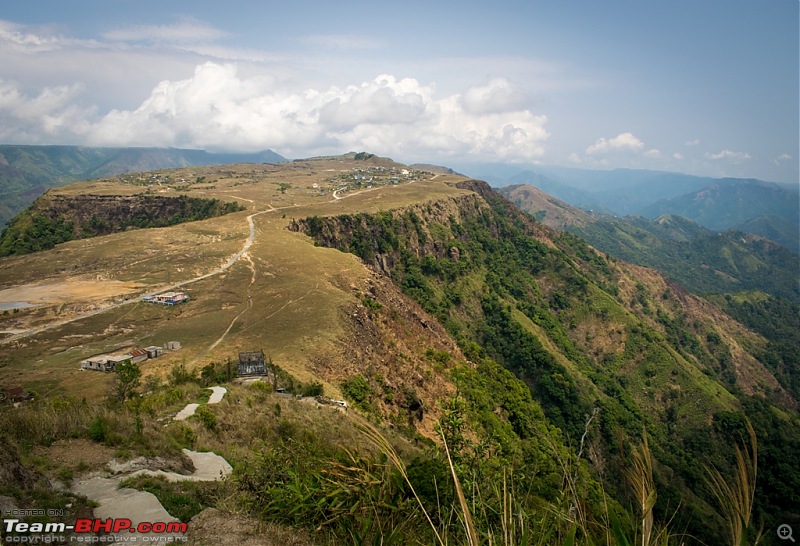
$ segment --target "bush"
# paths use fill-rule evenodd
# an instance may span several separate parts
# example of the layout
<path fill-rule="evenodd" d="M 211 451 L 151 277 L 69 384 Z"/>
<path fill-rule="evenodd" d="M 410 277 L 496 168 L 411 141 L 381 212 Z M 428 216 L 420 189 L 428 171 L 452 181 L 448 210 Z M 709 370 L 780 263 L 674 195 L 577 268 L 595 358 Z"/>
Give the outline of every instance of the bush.
<path fill-rule="evenodd" d="M 313 382 L 308 384 L 304 384 L 301 390 L 302 396 L 311 397 L 322 396 L 324 393 L 324 388 L 322 384 L 318 382 Z"/>
<path fill-rule="evenodd" d="M 213 411 L 206 405 L 202 405 L 197 408 L 195 415 L 207 429 L 211 431 L 215 430 L 217 422 L 217 418 Z"/>

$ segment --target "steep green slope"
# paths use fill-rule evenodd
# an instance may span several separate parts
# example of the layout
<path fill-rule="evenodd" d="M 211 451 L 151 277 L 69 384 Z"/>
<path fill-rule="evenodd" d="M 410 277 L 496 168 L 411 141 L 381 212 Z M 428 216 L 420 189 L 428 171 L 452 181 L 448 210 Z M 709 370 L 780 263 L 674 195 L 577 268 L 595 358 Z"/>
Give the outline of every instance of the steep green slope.
<path fill-rule="evenodd" d="M 624 498 L 618 477 L 627 466 L 631 440 L 637 442 L 643 429 L 647 429 L 658 464 L 656 478 L 662 491 L 657 508 L 663 518 L 682 505 L 675 523 L 711 543 L 720 529 L 703 483 L 707 463 L 725 467 L 730 459 L 730 444 L 746 412 L 755 419 L 766 415 L 779 419 L 791 438 L 798 429 L 796 402 L 752 354 L 766 342 L 703 301 L 691 296 L 652 272 L 618 263 L 599 254 L 581 240 L 568 234 L 558 235 L 536 223 L 481 182 L 462 184 L 476 193 L 449 204 L 434 202 L 374 215 L 361 214 L 326 218 L 314 217 L 293 223 L 293 228 L 310 234 L 318 244 L 352 252 L 392 277 L 401 288 L 441 321 L 473 362 L 496 361 L 519 377 L 542 407 L 548 420 L 561 429 L 573 446 L 586 444 L 585 454 L 598 476 L 610 476 L 604 485 L 615 497 Z M 771 489 L 779 478 L 773 474 L 757 500 L 766 518 L 784 514 L 779 490 Z M 800 474 L 792 472 L 779 477 L 800 486 Z M 785 448 L 800 457 L 800 446 L 793 440 Z M 598 410 L 596 423 L 586 429 L 587 418 Z M 773 408 L 760 397 L 767 397 L 783 409 Z M 761 440 L 776 450 L 770 437 Z"/>

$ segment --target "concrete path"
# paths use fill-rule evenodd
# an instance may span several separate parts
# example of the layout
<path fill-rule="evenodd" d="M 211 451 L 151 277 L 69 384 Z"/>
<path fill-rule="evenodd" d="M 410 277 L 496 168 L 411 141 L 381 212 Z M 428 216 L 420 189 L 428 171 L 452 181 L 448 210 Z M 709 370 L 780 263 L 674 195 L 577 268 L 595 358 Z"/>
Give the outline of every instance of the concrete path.
<path fill-rule="evenodd" d="M 86 497 L 99 505 L 94 511 L 94 517 L 103 520 L 110 518 L 117 519 L 129 519 L 134 530 L 141 522 L 155 523 L 160 522 L 177 522 L 178 520 L 169 514 L 153 494 L 129 488 L 118 488 L 119 483 L 125 479 L 141 475 L 162 476 L 171 482 L 184 481 L 213 481 L 223 479 L 232 472 L 232 468 L 226 460 L 217 454 L 209 452 L 196 452 L 184 449 L 183 453 L 191 459 L 195 467 L 195 472 L 189 475 L 184 475 L 171 472 L 144 470 L 112 477 L 94 477 L 79 481 L 73 485 L 72 492 Z M 124 530 L 120 535 L 124 537 L 137 538 L 137 542 L 169 541 L 168 537 L 174 537 L 172 541 L 182 541 L 184 533 L 141 533 Z"/>
<path fill-rule="evenodd" d="M 179 421 L 185 420 L 191 416 L 195 414 L 196 410 L 201 405 L 197 403 L 191 403 L 182 409 L 173 419 Z"/>
<path fill-rule="evenodd" d="M 173 419 L 179 421 L 185 420 L 191 416 L 194 415 L 200 404 L 196 403 L 191 403 L 181 410 Z M 227 392 L 226 388 L 219 386 L 209 387 L 213 391 L 208 401 L 208 404 L 216 404 L 222 401 L 223 397 Z"/>
<path fill-rule="evenodd" d="M 210 387 L 212 393 L 207 404 L 215 404 L 221 402 L 224 396 L 227 392 L 226 388 L 219 386 Z"/>
<path fill-rule="evenodd" d="M 212 481 L 219 480 L 232 473 L 232 467 L 224 458 L 212 452 L 194 452 L 183 448 L 183 453 L 191 459 L 195 468 L 195 472 L 190 475 L 179 474 L 174 472 L 168 472 L 160 470 L 155 471 L 151 470 L 140 470 L 132 473 L 125 477 L 134 477 L 142 475 L 157 476 L 161 476 L 171 482 L 186 481 Z"/>

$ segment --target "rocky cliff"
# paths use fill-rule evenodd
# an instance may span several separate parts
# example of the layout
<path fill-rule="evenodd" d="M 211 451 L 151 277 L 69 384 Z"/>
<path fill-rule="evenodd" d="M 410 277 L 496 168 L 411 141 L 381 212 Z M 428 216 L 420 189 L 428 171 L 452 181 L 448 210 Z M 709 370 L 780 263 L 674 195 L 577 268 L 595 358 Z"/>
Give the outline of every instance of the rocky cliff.
<path fill-rule="evenodd" d="M 192 198 L 184 195 L 174 197 L 143 195 L 102 195 L 84 194 L 74 195 L 52 194 L 48 192 L 37 200 L 25 211 L 13 219 L 0 236 L 0 256 L 29 253 L 50 248 L 61 242 L 113 233 L 133 228 L 161 227 L 218 216 L 243 209 L 235 202 L 224 202 L 217 199 Z"/>

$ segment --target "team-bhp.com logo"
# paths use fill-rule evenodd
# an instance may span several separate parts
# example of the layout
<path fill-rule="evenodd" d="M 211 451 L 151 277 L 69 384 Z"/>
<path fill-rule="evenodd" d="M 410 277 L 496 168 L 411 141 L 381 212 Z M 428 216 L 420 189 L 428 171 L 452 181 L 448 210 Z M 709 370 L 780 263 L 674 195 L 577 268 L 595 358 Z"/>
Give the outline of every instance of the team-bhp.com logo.
<path fill-rule="evenodd" d="M 189 524 L 176 521 L 170 522 L 142 522 L 135 525 L 130 519 L 124 518 L 93 519 L 89 518 L 80 518 L 72 525 L 61 523 L 29 523 L 16 519 L 5 519 L 3 526 L 6 543 L 59 543 L 74 542 L 83 543 L 116 542 L 166 543 L 171 542 L 186 542 L 186 535 Z M 134 533 L 146 536 L 132 536 Z M 101 533 L 108 536 L 96 536 Z M 70 532 L 69 537 L 63 535 Z"/>

